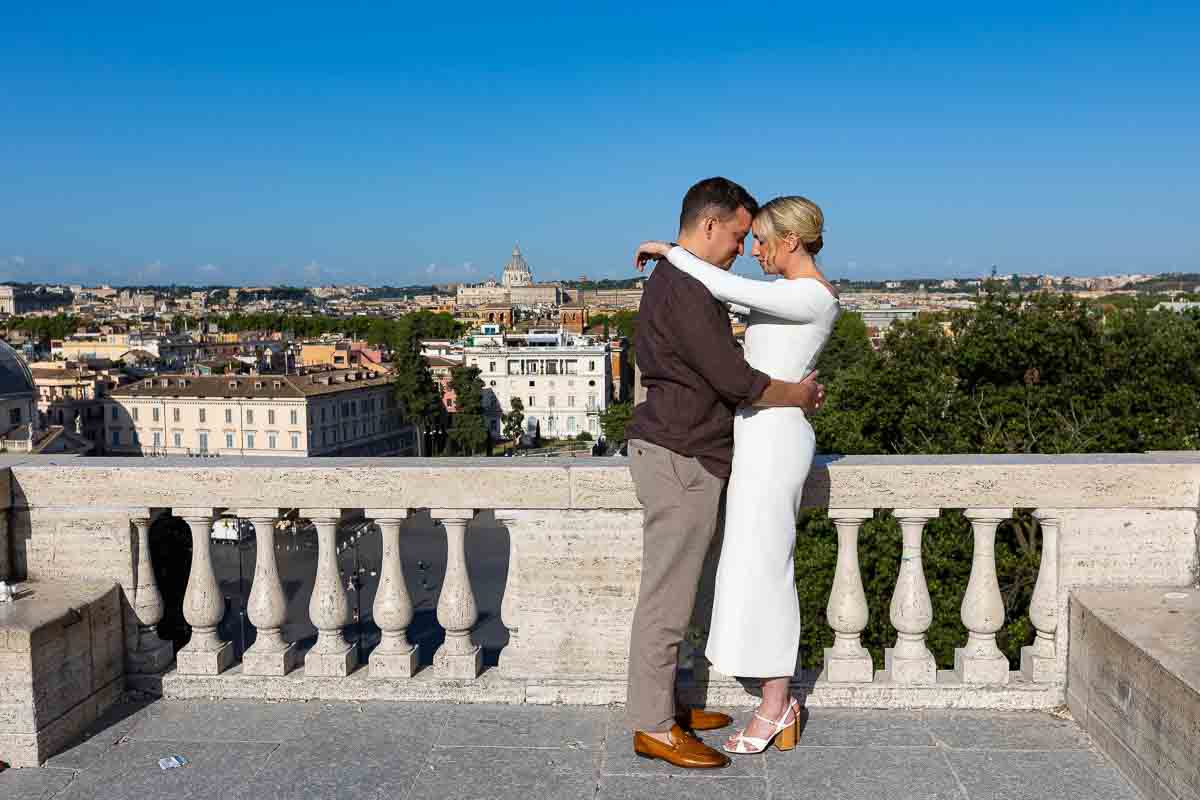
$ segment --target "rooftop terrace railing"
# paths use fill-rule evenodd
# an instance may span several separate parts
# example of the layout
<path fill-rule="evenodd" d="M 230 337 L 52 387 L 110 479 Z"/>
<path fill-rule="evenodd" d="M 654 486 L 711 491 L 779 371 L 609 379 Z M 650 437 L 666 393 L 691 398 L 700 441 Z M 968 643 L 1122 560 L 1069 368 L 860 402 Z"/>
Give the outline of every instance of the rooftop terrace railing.
<path fill-rule="evenodd" d="M 629 628 L 641 569 L 641 515 L 625 460 L 395 459 L 77 459 L 25 456 L 0 461 L 0 498 L 8 498 L 7 530 L 0 529 L 0 572 L 39 581 L 103 578 L 120 583 L 126 599 L 126 671 L 132 685 L 154 684 L 173 697 L 371 698 L 550 703 L 623 702 Z M 1189 586 L 1196 580 L 1200 459 L 1193 454 L 1080 456 L 831 457 L 818 460 L 806 488 L 805 506 L 826 508 L 837 530 L 837 564 L 825 615 L 834 635 L 819 671 L 798 670 L 794 682 L 810 704 L 885 707 L 1045 708 L 1063 704 L 1067 676 L 1069 596 L 1074 587 L 1128 585 Z M 925 524 L 947 508 L 962 509 L 974 532 L 971 571 L 959 611 L 966 632 L 951 669 L 939 670 L 925 640 L 934 616 L 921 557 Z M 1005 621 L 994 548 L 996 529 L 1017 508 L 1033 508 L 1043 530 L 1042 558 L 1028 614 L 1036 634 L 1013 671 L 995 639 Z M 861 640 L 869 609 L 858 560 L 858 532 L 876 509 L 890 509 L 903 530 L 897 577 L 891 591 L 890 620 L 897 633 L 878 671 Z M 191 635 L 176 655 L 155 631 L 168 610 L 152 564 L 151 527 L 168 518 L 183 521 L 192 545 L 182 609 Z M 213 530 L 231 516 L 257 538 L 248 595 L 240 605 L 255 636 L 245 651 L 230 632 L 227 576 L 218 576 Z M 686 659 L 689 691 L 734 705 L 751 699 L 737 680 L 705 670 L 703 659 Z M 374 546 L 372 585 L 363 597 L 359 566 L 347 566 L 346 525 Z M 280 545 L 281 527 L 315 530 L 313 551 Z M 280 550 L 301 576 L 280 573 Z M 712 601 L 702 590 L 699 614 Z M 364 620 L 379 634 L 363 635 Z"/>

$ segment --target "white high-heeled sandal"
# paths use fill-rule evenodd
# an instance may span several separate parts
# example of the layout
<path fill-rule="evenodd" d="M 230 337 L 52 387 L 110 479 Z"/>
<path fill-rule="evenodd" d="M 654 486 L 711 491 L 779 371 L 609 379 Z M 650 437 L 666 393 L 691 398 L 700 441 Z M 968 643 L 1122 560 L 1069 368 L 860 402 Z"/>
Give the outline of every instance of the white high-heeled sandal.
<path fill-rule="evenodd" d="M 782 717 L 777 721 L 770 720 L 755 712 L 754 717 L 771 725 L 774 730 L 767 738 L 745 736 L 745 729 L 738 731 L 733 738 L 733 747 L 727 742 L 722 745 L 726 752 L 737 754 L 754 754 L 763 753 L 773 742 L 780 751 L 792 750 L 797 744 L 800 711 L 798 702 L 792 697 Z M 784 722 L 792 713 L 795 717 L 789 722 Z"/>

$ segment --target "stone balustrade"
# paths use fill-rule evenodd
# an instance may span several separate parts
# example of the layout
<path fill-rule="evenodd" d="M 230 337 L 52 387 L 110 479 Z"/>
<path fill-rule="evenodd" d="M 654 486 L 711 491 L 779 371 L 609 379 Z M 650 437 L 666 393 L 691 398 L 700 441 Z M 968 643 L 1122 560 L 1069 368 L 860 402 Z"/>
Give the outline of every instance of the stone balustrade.
<path fill-rule="evenodd" d="M 623 701 L 629 625 L 636 599 L 641 557 L 641 514 L 626 464 L 621 459 L 519 461 L 495 459 L 77 459 L 30 456 L 0 460 L 0 480 L 9 486 L 7 525 L 0 528 L 0 567 L 41 582 L 78 578 L 113 580 L 125 590 L 128 675 L 161 675 L 162 692 L 174 697 L 375 698 L 470 701 L 607 703 Z M 826 507 L 837 530 L 837 565 L 826 613 L 835 638 L 817 675 L 798 670 L 796 683 L 813 706 L 1036 708 L 1061 705 L 1066 693 L 1069 594 L 1073 588 L 1126 585 L 1187 586 L 1197 579 L 1197 507 L 1200 496 L 1200 461 L 1186 454 L 1086 456 L 831 457 L 818 460 L 806 488 L 805 505 Z M 925 641 L 935 617 L 921 559 L 925 524 L 946 508 L 963 509 L 974 531 L 970 578 L 960 604 L 965 637 L 951 669 L 939 671 Z M 1005 621 L 994 550 L 996 529 L 1017 508 L 1034 508 L 1043 528 L 1043 555 L 1029 614 L 1037 639 L 1022 651 L 1020 670 L 1011 671 L 995 640 Z M 858 561 L 858 532 L 876 509 L 891 509 L 904 537 L 889 615 L 897 634 L 878 672 L 861 641 L 869 613 Z M 164 606 L 149 560 L 149 521 L 165 513 L 184 520 L 191 534 L 193 556 L 182 608 L 192 634 L 169 669 L 170 652 L 153 632 Z M 222 517 L 235 517 L 251 527 L 259 540 L 246 612 L 257 638 L 240 658 L 218 632 L 226 610 L 211 557 L 213 525 Z M 370 612 L 382 638 L 372 649 L 347 639 L 354 578 L 338 567 L 338 529 L 349 520 L 380 537 L 379 576 Z M 284 518 L 316 528 L 316 549 L 307 614 L 317 638 L 307 649 L 284 637 L 294 614 L 276 562 L 275 529 Z M 414 564 L 401 556 L 419 518 L 445 538 L 445 559 L 433 612 L 445 638 L 429 653 L 408 636 L 417 603 L 411 592 Z M 498 614 L 508 636 L 495 668 L 485 669 L 478 631 L 481 613 L 472 543 L 494 536 L 508 536 Z M 733 678 L 696 668 L 691 689 L 720 704 L 753 702 Z"/>

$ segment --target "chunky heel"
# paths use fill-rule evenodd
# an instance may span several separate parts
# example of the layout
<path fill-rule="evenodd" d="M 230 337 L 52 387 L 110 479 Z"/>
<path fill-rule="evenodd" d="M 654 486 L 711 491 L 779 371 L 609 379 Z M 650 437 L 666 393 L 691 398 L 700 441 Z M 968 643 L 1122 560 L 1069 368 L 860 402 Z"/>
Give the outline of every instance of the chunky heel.
<path fill-rule="evenodd" d="M 778 733 L 774 739 L 774 744 L 777 749 L 781 751 L 789 751 L 795 748 L 798 740 L 798 734 L 799 720 L 797 719 Z"/>

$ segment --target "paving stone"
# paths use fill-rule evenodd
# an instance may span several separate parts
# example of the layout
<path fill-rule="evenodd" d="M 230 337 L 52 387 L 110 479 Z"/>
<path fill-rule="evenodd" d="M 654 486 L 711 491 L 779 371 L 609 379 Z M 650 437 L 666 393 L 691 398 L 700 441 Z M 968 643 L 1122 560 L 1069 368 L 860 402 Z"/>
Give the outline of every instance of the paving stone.
<path fill-rule="evenodd" d="M 86 730 L 78 742 L 47 760 L 45 766 L 55 768 L 83 770 L 92 766 L 123 738 L 130 735 L 145 717 L 149 703 L 124 703 L 113 706 Z"/>
<path fill-rule="evenodd" d="M 605 739 L 604 757 L 601 763 L 601 773 L 607 775 L 616 775 L 674 777 L 689 779 L 733 778 L 763 778 L 766 774 L 763 757 L 754 755 L 732 756 L 732 763 L 726 768 L 700 770 L 679 768 L 657 759 L 652 760 L 639 757 L 632 750 L 632 732 L 623 725 L 624 712 L 614 712 L 610 719 Z M 698 737 L 712 748 L 720 749 L 723 742 L 736 728 L 731 726 L 721 730 L 698 732 Z"/>
<path fill-rule="evenodd" d="M 827 709 L 804 709 L 801 719 L 802 723 L 799 740 L 800 747 L 933 747 L 935 743 L 920 713 L 866 711 Z"/>
<path fill-rule="evenodd" d="M 48 800 L 70 783 L 75 776 L 75 772 L 66 769 L 27 768 L 23 769 L 10 769 L 0 773 L 0 796 L 6 800 Z"/>
<path fill-rule="evenodd" d="M 608 709 L 564 706 L 512 706 L 460 705 L 451 708 L 444 732 L 438 741 L 439 746 L 494 747 L 529 747 L 591 749 L 600 747 L 609 715 Z"/>
<path fill-rule="evenodd" d="M 423 704 L 338 704 L 318 704 L 303 735 L 279 745 L 258 773 L 234 796 L 248 800 L 271 800 L 287 798 L 340 798 L 405 797 L 417 774 L 426 762 L 438 735 L 444 726 L 448 707 Z"/>
<path fill-rule="evenodd" d="M 941 750 L 920 748 L 902 749 L 800 748 L 786 753 L 771 754 L 767 767 L 770 796 L 776 800 L 965 800 L 957 782 Z M 980 798 L 991 797 L 981 793 Z"/>
<path fill-rule="evenodd" d="M 185 800 L 208 800 L 233 797 L 251 778 L 277 746 L 269 743 L 242 742 L 228 743 L 164 741 L 128 741 L 110 750 L 99 763 L 78 775 L 54 800 L 127 800 L 131 798 Z M 166 770 L 159 769 L 158 759 L 173 755 L 181 755 L 189 761 L 185 766 Z"/>
<path fill-rule="evenodd" d="M 763 800 L 768 796 L 766 780 L 762 778 L 746 778 L 708 781 L 700 785 L 693 781 L 674 777 L 652 776 L 608 775 L 601 776 L 597 800 L 677 800 L 681 798 L 695 798 L 699 800 Z"/>
<path fill-rule="evenodd" d="M 1092 746 L 1087 736 L 1074 721 L 1058 719 L 1040 712 L 1021 712 L 1009 713 L 961 711 L 944 712 L 931 711 L 925 713 L 925 723 L 937 741 L 952 749 L 985 750 L 1090 750 Z"/>
<path fill-rule="evenodd" d="M 1043 800 L 1047 798 L 1085 798 L 1089 800 L 1138 800 L 1139 796 L 1112 764 L 1096 752 L 983 752 L 947 751 L 946 756 L 971 798 L 987 798 L 991 800 Z"/>
<path fill-rule="evenodd" d="M 435 748 L 417 777 L 408 796 L 422 800 L 510 800 L 528 800 L 532 798 L 553 798 L 557 800 L 593 800 L 595 793 L 593 753 L 581 750 L 527 750 L 500 748 Z M 383 793 L 380 797 L 398 797 Z"/>
<path fill-rule="evenodd" d="M 131 736 L 138 740 L 160 740 L 230 742 L 270 742 L 277 743 L 296 739 L 303 735 L 316 708 L 315 703 L 270 703 L 238 701 L 175 701 L 161 700 L 146 708 L 145 716 Z"/>

